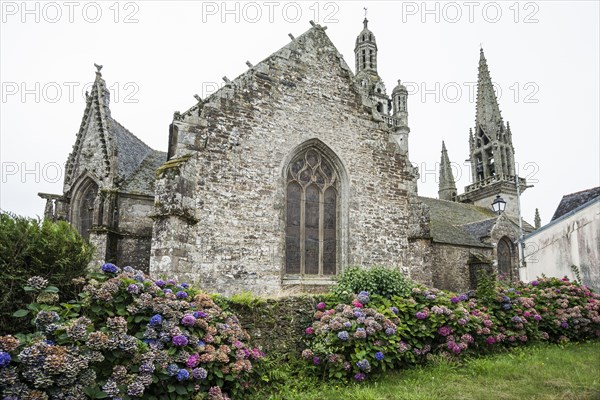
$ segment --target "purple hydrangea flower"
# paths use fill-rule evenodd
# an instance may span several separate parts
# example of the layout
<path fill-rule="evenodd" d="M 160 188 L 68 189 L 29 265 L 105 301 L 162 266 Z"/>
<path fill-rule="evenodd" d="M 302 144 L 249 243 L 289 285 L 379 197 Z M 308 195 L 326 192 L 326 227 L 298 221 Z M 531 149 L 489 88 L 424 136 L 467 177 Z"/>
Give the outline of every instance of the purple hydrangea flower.
<path fill-rule="evenodd" d="M 155 368 L 153 364 L 149 362 L 145 362 L 141 364 L 139 368 L 140 373 L 143 373 L 150 374 L 154 372 Z"/>
<path fill-rule="evenodd" d="M 170 280 L 167 280 L 167 284 L 172 285 L 176 285 L 176 281 L 172 279 L 168 279 Z"/>
<path fill-rule="evenodd" d="M 156 326 L 162 324 L 162 317 L 160 314 L 156 314 L 151 318 L 149 323 L 151 327 L 152 326 Z"/>
<path fill-rule="evenodd" d="M 177 374 L 176 379 L 181 382 L 182 381 L 187 380 L 189 377 L 189 372 L 185 369 L 180 369 Z"/>
<path fill-rule="evenodd" d="M 385 334 L 389 336 L 390 336 L 396 333 L 396 329 L 395 329 L 391 327 L 387 328 L 386 327 Z"/>
<path fill-rule="evenodd" d="M 384 358 L 384 353 L 380 352 L 378 352 L 375 354 L 375 358 L 379 361 L 382 361 Z"/>
<path fill-rule="evenodd" d="M 366 376 L 364 373 L 357 373 L 354 375 L 354 379 L 359 382 L 361 382 L 365 380 Z"/>
<path fill-rule="evenodd" d="M 351 322 L 347 321 L 343 323 L 343 326 L 346 328 L 351 328 L 352 324 Z"/>
<path fill-rule="evenodd" d="M 132 278 L 135 280 L 140 283 L 144 282 L 144 277 L 140 275 L 136 275 Z"/>
<path fill-rule="evenodd" d="M 358 302 L 363 305 L 367 304 L 369 301 L 369 297 L 368 292 L 363 291 L 359 293 L 357 297 Z"/>
<path fill-rule="evenodd" d="M 188 340 L 185 336 L 181 335 L 177 335 L 172 338 L 172 344 L 175 346 L 182 347 L 187 345 L 188 344 Z"/>
<path fill-rule="evenodd" d="M 533 280 L 530 284 L 533 286 L 535 286 L 539 285 L 539 282 L 534 280 L 534 282 Z"/>
<path fill-rule="evenodd" d="M 161 288 L 162 288 L 166 286 L 166 282 L 162 280 L 159 280 L 155 281 L 155 284 Z"/>
<path fill-rule="evenodd" d="M 0 353 L 0 367 L 3 368 L 4 368 L 9 365 L 10 361 L 11 361 L 11 357 L 9 353 L 3 351 L 1 352 Z"/>
<path fill-rule="evenodd" d="M 458 297 L 454 296 L 456 297 L 452 297 L 451 300 L 451 302 L 454 304 L 458 303 L 460 301 Z"/>
<path fill-rule="evenodd" d="M 316 306 L 317 309 L 320 310 L 324 310 L 326 307 L 326 303 L 322 302 L 319 302 Z"/>
<path fill-rule="evenodd" d="M 461 294 L 459 297 L 459 300 L 462 301 L 466 301 L 468 298 L 469 297 L 465 294 Z"/>
<path fill-rule="evenodd" d="M 167 288 L 168 289 L 163 289 L 163 293 L 166 294 L 172 294 L 173 292 L 172 290 Z"/>
<path fill-rule="evenodd" d="M 106 264 L 102 265 L 101 270 L 106 273 L 117 273 L 119 270 L 119 268 L 115 265 L 111 263 L 104 263 Z"/>
<path fill-rule="evenodd" d="M 503 304 L 502 308 L 505 310 L 510 310 L 512 308 L 511 304 L 507 303 L 505 304 Z"/>
<path fill-rule="evenodd" d="M 489 336 L 486 340 L 487 344 L 491 345 L 495 343 L 496 341 L 495 337 L 491 336 Z"/>
<path fill-rule="evenodd" d="M 127 291 L 132 294 L 138 294 L 139 292 L 139 287 L 135 284 L 131 284 L 127 286 Z"/>
<path fill-rule="evenodd" d="M 534 315 L 534 319 L 535 321 L 539 321 L 543 318 L 538 314 L 535 314 L 537 315 Z"/>
<path fill-rule="evenodd" d="M 176 293 L 177 298 L 182 299 L 184 299 L 188 297 L 188 294 L 184 291 L 180 291 Z"/>
<path fill-rule="evenodd" d="M 194 379 L 198 380 L 202 380 L 206 379 L 208 374 L 206 370 L 205 369 L 200 367 L 201 368 L 194 368 L 192 371 L 192 375 Z"/>
<path fill-rule="evenodd" d="M 417 312 L 415 315 L 416 318 L 419 319 L 426 319 L 428 315 L 426 314 L 428 313 L 422 312 Z"/>
<path fill-rule="evenodd" d="M 181 320 L 182 325 L 187 326 L 192 326 L 196 323 L 196 319 L 193 315 L 189 314 L 186 314 Z"/>
<path fill-rule="evenodd" d="M 562 322 L 561 325 L 561 327 L 566 329 L 566 328 L 570 327 L 569 326 L 567 322 Z"/>
<path fill-rule="evenodd" d="M 397 315 L 399 311 L 397 307 L 390 307 L 390 310 L 396 315 Z"/>
<path fill-rule="evenodd" d="M 349 339 L 349 335 L 347 331 L 340 331 L 337 336 L 338 336 L 339 339 L 343 341 L 347 341 Z"/>
<path fill-rule="evenodd" d="M 193 313 L 194 317 L 197 318 L 204 318 L 208 315 L 204 312 L 202 311 L 197 311 Z"/>
<path fill-rule="evenodd" d="M 438 334 L 439 334 L 444 337 L 448 336 L 451 332 L 451 328 L 447 326 L 443 326 L 438 329 Z"/>
<path fill-rule="evenodd" d="M 187 283 L 181 283 L 181 286 L 186 289 L 189 288 L 189 284 Z"/>
<path fill-rule="evenodd" d="M 315 365 L 319 365 L 320 363 L 320 357 L 315 357 L 317 356 L 313 357 L 313 364 Z"/>

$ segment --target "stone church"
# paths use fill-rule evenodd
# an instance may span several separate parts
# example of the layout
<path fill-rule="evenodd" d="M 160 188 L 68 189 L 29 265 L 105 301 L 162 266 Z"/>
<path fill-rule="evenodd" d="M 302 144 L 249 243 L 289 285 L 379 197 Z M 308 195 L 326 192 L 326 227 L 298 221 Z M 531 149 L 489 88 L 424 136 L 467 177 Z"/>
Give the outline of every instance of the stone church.
<path fill-rule="evenodd" d="M 389 94 L 377 71 L 378 46 L 366 19 L 356 40 L 354 73 L 326 34 L 326 27 L 311 23 L 313 27 L 255 66 L 248 63 L 248 70 L 206 99 L 200 99 L 185 112 L 176 112 L 169 129 L 167 154 L 150 148 L 111 117 L 109 95 L 98 65 L 94 86 L 87 98 L 86 108 L 73 150 L 68 159 L 62 195 L 39 194 L 47 200 L 45 218 L 69 220 L 97 248 L 94 263 L 109 261 L 145 269 L 155 276 L 166 275 L 197 282 L 204 288 L 226 294 L 246 290 L 261 294 L 323 290 L 347 267 L 380 265 L 400 269 L 413 280 L 444 289 L 465 290 L 474 285 L 476 269 L 490 264 L 508 279 L 518 279 L 518 251 L 519 224 L 513 148 L 510 126 L 502 120 L 483 50 L 480 54 L 476 125 L 469 135 L 473 183 L 458 195 L 446 149 L 442 143 L 439 199 L 420 197 L 417 192 L 418 171 L 409 161 L 408 91 L 400 82 Z M 495 214 L 489 206 L 498 194 L 510 204 L 504 213 Z M 528 186 L 521 178 L 520 188 Z M 526 232 L 534 229 L 525 223 Z"/>

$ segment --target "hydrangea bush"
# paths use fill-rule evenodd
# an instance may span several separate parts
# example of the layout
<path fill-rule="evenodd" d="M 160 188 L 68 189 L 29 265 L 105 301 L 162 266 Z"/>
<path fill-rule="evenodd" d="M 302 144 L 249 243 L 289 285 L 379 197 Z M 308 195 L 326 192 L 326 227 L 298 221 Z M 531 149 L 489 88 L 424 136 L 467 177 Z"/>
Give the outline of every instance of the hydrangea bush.
<path fill-rule="evenodd" d="M 0 388 L 6 400 L 26 398 L 35 399 L 73 399 L 96 398 L 129 399 L 199 399 L 222 400 L 229 398 L 226 392 L 239 399 L 252 385 L 254 363 L 264 357 L 260 350 L 248 346 L 249 336 L 242 328 L 236 316 L 223 312 L 208 295 L 175 280 L 153 280 L 139 271 L 126 266 L 123 270 L 112 264 L 104 264 L 101 274 L 90 275 L 77 303 L 56 305 L 38 311 L 34 319 L 36 333 L 19 339 L 12 336 L 0 337 Z M 45 283 L 37 278 L 29 286 L 41 291 L 45 289 Z"/>
<path fill-rule="evenodd" d="M 301 354 L 314 371 L 331 378 L 345 378 L 363 381 L 371 374 L 423 361 L 436 354 L 446 358 L 456 358 L 468 354 L 485 353 L 499 348 L 515 346 L 539 340 L 555 341 L 582 340 L 600 337 L 600 297 L 588 288 L 566 279 L 542 278 L 528 284 L 520 283 L 512 287 L 493 288 L 494 296 L 478 300 L 473 292 L 458 294 L 420 287 L 413 287 L 409 296 L 386 298 L 364 292 L 358 293 L 350 304 L 319 303 L 314 314 L 314 322 L 305 330 L 308 346 Z"/>

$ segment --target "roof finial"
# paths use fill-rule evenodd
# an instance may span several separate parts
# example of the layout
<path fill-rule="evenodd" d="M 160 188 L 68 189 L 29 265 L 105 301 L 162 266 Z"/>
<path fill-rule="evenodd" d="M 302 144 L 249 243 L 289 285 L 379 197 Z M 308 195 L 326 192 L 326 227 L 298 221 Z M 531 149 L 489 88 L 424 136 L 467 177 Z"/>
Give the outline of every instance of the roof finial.
<path fill-rule="evenodd" d="M 96 67 L 98 73 L 100 73 L 100 72 L 103 67 L 103 65 L 99 65 L 95 63 L 94 62 L 94 66 Z"/>
<path fill-rule="evenodd" d="M 367 13 L 368 10 L 367 7 L 363 7 L 364 11 L 364 22 L 363 20 L 364 28 L 366 29 L 368 24 Z"/>

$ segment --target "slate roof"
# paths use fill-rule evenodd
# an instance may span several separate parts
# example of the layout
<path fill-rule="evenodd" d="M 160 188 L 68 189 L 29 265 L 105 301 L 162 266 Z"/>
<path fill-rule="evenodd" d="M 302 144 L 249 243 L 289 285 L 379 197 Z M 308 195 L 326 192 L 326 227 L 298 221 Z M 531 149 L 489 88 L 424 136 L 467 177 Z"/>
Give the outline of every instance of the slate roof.
<path fill-rule="evenodd" d="M 167 153 L 155 150 L 152 150 L 143 160 L 136 169 L 123 184 L 121 188 L 124 192 L 143 195 L 154 196 L 154 186 L 156 178 L 156 171 L 161 165 L 167 161 Z"/>
<path fill-rule="evenodd" d="M 476 238 L 481 238 L 489 235 L 491 230 L 496 223 L 497 219 L 496 217 L 493 218 L 464 225 L 460 226 L 473 237 Z"/>
<path fill-rule="evenodd" d="M 429 207 L 431 223 L 431 233 L 432 237 L 435 242 L 445 243 L 473 247 L 481 247 L 488 248 L 492 246 L 484 243 L 461 226 L 471 224 L 475 222 L 487 221 L 491 220 L 495 223 L 497 216 L 492 210 L 482 207 L 461 203 L 424 197 L 418 198 Z"/>
<path fill-rule="evenodd" d="M 153 150 L 142 141 L 111 117 L 107 117 L 108 123 L 109 133 L 115 140 L 117 155 L 117 173 L 120 179 L 126 180 L 137 170 L 140 165 Z"/>
<path fill-rule="evenodd" d="M 551 222 L 555 220 L 584 204 L 600 196 L 600 186 L 594 188 L 581 191 L 566 195 L 563 196 L 551 220 Z"/>

